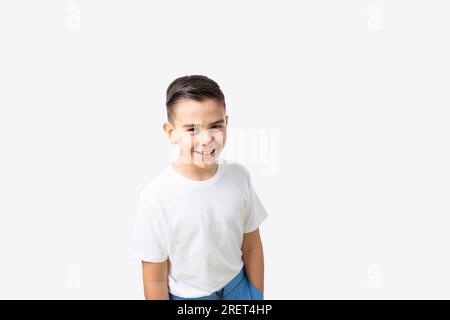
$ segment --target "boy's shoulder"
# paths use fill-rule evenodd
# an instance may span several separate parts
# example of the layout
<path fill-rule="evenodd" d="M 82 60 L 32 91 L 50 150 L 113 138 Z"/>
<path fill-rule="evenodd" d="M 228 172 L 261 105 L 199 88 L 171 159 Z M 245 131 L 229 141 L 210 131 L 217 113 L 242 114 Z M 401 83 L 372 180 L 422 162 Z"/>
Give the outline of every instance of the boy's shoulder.
<path fill-rule="evenodd" d="M 140 197 L 145 198 L 149 200 L 155 200 L 158 198 L 158 194 L 166 188 L 167 188 L 168 181 L 167 176 L 169 172 L 169 166 L 167 165 L 152 177 L 147 182 L 143 187 L 140 192 Z"/>
<path fill-rule="evenodd" d="M 243 164 L 233 160 L 228 159 L 224 158 L 226 159 L 222 159 L 222 163 L 224 170 L 224 171 L 228 171 L 228 173 L 234 174 L 244 178 L 249 175 L 249 171 L 248 170 Z"/>

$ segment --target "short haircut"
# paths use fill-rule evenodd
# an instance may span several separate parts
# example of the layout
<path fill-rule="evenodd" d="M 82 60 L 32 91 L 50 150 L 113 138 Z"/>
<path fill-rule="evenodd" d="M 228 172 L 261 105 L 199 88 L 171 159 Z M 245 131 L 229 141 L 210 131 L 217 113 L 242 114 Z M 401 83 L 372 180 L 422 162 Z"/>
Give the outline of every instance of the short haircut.
<path fill-rule="evenodd" d="M 177 78 L 168 86 L 166 93 L 166 98 L 167 118 L 172 124 L 175 118 L 174 108 L 177 102 L 182 99 L 189 99 L 197 101 L 203 101 L 208 99 L 212 99 L 223 105 L 223 106 L 226 111 L 225 99 L 224 95 L 218 84 L 214 80 L 202 75 L 190 75 Z"/>

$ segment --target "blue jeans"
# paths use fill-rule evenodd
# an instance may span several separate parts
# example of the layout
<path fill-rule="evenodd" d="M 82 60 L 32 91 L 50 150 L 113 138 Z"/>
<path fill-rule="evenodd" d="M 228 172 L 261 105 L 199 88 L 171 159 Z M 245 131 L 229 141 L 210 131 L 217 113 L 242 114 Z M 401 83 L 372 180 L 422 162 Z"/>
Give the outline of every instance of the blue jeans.
<path fill-rule="evenodd" d="M 264 300 L 262 292 L 251 283 L 248 278 L 243 267 L 239 273 L 228 283 L 221 289 L 210 294 L 212 295 L 195 298 L 187 298 L 179 297 L 169 293 L 169 299 L 172 300 Z"/>

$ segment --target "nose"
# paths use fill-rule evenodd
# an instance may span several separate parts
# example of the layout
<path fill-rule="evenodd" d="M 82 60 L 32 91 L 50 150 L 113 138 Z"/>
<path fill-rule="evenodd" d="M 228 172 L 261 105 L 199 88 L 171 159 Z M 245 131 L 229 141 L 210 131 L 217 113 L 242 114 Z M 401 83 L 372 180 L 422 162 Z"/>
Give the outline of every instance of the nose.
<path fill-rule="evenodd" d="M 208 146 L 214 139 L 214 137 L 209 130 L 202 130 L 202 132 L 200 138 L 200 144 L 203 146 Z"/>

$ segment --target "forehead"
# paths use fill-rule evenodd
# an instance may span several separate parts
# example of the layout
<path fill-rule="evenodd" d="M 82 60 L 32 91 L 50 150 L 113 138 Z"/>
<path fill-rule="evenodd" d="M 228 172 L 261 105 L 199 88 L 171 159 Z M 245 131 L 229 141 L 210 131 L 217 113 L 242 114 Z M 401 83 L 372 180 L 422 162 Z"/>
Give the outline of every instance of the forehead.
<path fill-rule="evenodd" d="M 175 114 L 174 125 L 177 127 L 185 125 L 195 124 L 199 124 L 206 125 L 208 124 L 224 118 L 225 114 L 224 106 L 218 102 L 212 99 L 207 99 L 203 101 L 198 101 L 187 99 L 183 99 L 176 103 L 175 110 Z"/>

